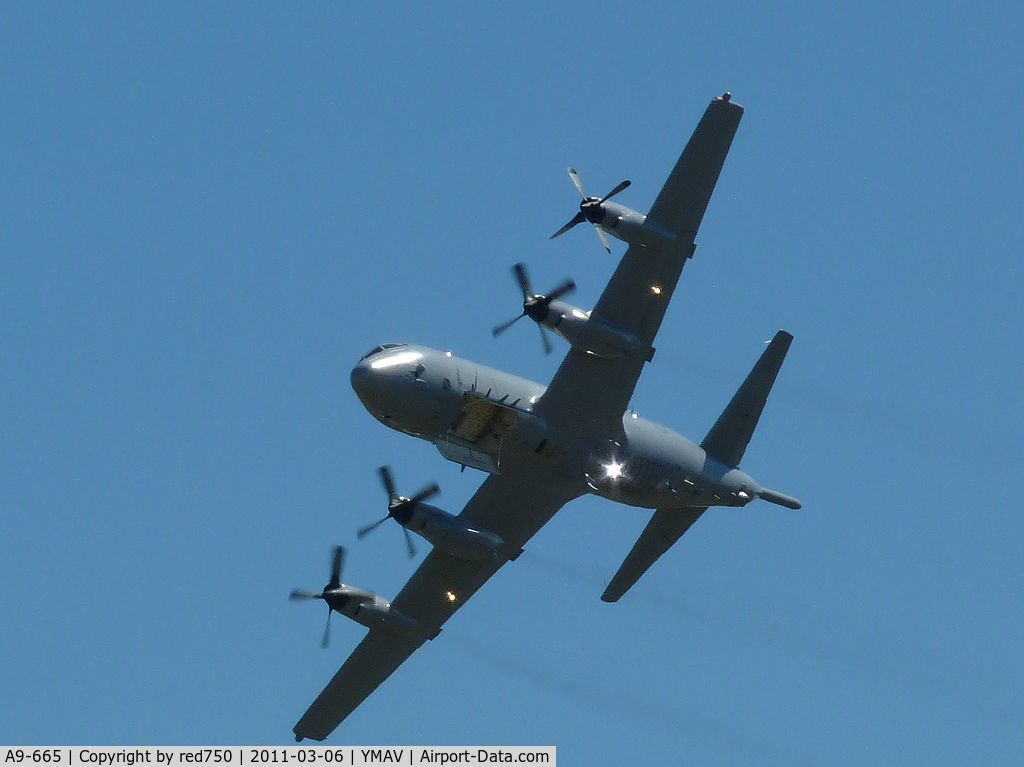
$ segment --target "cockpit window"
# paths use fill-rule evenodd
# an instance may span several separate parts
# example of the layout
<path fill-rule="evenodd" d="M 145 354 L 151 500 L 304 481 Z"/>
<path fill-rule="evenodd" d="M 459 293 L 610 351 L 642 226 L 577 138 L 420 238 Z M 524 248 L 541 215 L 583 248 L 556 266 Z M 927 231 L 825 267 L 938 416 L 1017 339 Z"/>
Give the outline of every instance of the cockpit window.
<path fill-rule="evenodd" d="M 390 353 L 377 357 L 374 361 L 370 363 L 370 367 L 375 370 L 380 370 L 408 364 L 416 361 L 422 358 L 422 353 L 413 350 Z M 417 364 L 413 376 L 418 380 L 420 375 L 425 369 L 422 364 Z"/>
<path fill-rule="evenodd" d="M 360 358 L 360 362 L 376 354 L 386 350 L 400 348 L 406 346 L 406 344 L 389 343 L 376 346 L 369 351 Z"/>

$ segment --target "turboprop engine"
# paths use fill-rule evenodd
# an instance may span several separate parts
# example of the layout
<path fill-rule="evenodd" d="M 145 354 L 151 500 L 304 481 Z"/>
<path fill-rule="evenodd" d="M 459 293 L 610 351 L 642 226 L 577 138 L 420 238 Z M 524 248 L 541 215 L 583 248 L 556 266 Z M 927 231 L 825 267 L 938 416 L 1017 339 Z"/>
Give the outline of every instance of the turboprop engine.
<path fill-rule="evenodd" d="M 638 339 L 632 334 L 602 321 L 592 316 L 591 312 L 584 312 L 577 308 L 562 302 L 553 302 L 544 324 L 566 340 L 572 347 L 605 358 L 616 358 L 628 356 L 636 352 L 641 347 Z"/>
<path fill-rule="evenodd" d="M 641 346 L 638 340 L 633 334 L 613 326 L 571 305 L 556 299 L 573 291 L 576 283 L 569 279 L 546 296 L 533 292 L 525 264 L 518 263 L 513 266 L 513 273 L 523 294 L 523 312 L 518 316 L 492 329 L 492 335 L 496 337 L 523 317 L 528 317 L 538 324 L 546 355 L 553 351 L 544 331 L 549 330 L 559 335 L 574 348 L 605 358 L 615 358 L 628 356 L 637 352 Z"/>
<path fill-rule="evenodd" d="M 335 611 L 372 630 L 379 630 L 410 634 L 421 633 L 423 629 L 419 621 L 392 608 L 388 601 L 369 591 L 344 584 L 340 580 L 346 550 L 340 546 L 335 546 L 333 556 L 330 580 L 319 594 L 300 590 L 293 590 L 288 597 L 292 600 L 303 600 L 322 599 L 328 605 L 328 617 L 321 643 L 322 648 L 327 648 L 329 641 L 331 616 Z"/>
<path fill-rule="evenodd" d="M 425 539 L 435 548 L 459 559 L 478 561 L 493 558 L 504 541 L 500 537 L 488 531 L 472 527 L 448 512 L 423 502 L 441 492 L 437 484 L 428 485 L 410 499 L 397 494 L 389 467 L 383 466 L 377 469 L 388 496 L 388 514 L 381 519 L 359 530 L 356 535 L 360 539 L 389 519 L 393 519 L 403 528 L 410 558 L 416 554 L 409 532 L 415 533 Z"/>
<path fill-rule="evenodd" d="M 583 188 L 576 170 L 570 167 L 567 172 L 582 198 L 579 207 L 579 212 L 548 239 L 555 239 L 577 225 L 586 221 L 593 225 L 605 249 L 610 253 L 610 246 L 605 235 L 609 234 L 631 245 L 635 244 L 642 246 L 656 245 L 667 246 L 677 239 L 675 234 L 659 226 L 653 221 L 649 221 L 647 216 L 621 204 L 608 201 L 614 196 L 630 186 L 630 180 L 623 181 L 601 198 L 588 196 Z"/>

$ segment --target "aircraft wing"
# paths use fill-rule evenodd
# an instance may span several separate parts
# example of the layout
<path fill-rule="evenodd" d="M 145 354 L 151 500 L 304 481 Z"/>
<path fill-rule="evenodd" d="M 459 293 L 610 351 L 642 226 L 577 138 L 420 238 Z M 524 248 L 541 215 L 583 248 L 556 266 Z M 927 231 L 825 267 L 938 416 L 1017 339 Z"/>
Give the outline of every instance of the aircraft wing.
<path fill-rule="evenodd" d="M 497 559 L 480 562 L 462 560 L 433 549 L 392 602 L 393 608 L 419 621 L 425 629 L 422 635 L 411 636 L 377 630 L 370 631 L 293 728 L 297 739 L 323 740 L 368 696 L 429 638 L 435 636 L 445 622 L 506 562 L 517 557 L 525 543 L 566 503 L 580 494 L 580 489 L 534 468 L 516 470 L 513 466 L 506 474 L 488 476 L 459 517 L 502 537 L 504 545 Z"/>
<path fill-rule="evenodd" d="M 554 424 L 565 423 L 577 432 L 581 427 L 592 436 L 616 437 L 621 431 L 621 418 L 629 403 L 644 364 L 653 352 L 653 344 L 684 265 L 695 249 L 694 240 L 744 110 L 723 96 L 712 100 L 647 216 L 649 221 L 675 235 L 675 239 L 645 245 L 630 245 L 590 315 L 634 335 L 640 340 L 642 353 L 619 359 L 605 359 L 572 348 L 534 410 Z"/>

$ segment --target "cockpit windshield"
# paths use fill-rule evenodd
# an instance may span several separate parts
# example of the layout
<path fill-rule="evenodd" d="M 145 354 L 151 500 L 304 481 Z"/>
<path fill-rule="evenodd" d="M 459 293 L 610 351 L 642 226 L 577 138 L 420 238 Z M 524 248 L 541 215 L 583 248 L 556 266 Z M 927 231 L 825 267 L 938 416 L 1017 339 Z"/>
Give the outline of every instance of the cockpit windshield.
<path fill-rule="evenodd" d="M 388 343 L 376 346 L 363 355 L 360 359 L 360 362 L 374 355 L 386 350 L 401 348 L 407 345 L 405 344 Z"/>

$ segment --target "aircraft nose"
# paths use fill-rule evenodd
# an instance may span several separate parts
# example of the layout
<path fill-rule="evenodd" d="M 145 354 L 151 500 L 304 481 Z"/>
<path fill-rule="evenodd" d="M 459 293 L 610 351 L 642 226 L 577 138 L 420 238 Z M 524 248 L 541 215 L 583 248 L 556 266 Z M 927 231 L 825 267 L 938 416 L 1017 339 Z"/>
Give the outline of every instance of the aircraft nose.
<path fill-rule="evenodd" d="M 369 367 L 365 362 L 360 362 L 351 370 L 350 381 L 353 389 L 361 399 L 365 400 L 369 392 L 372 375 L 372 372 Z"/>

